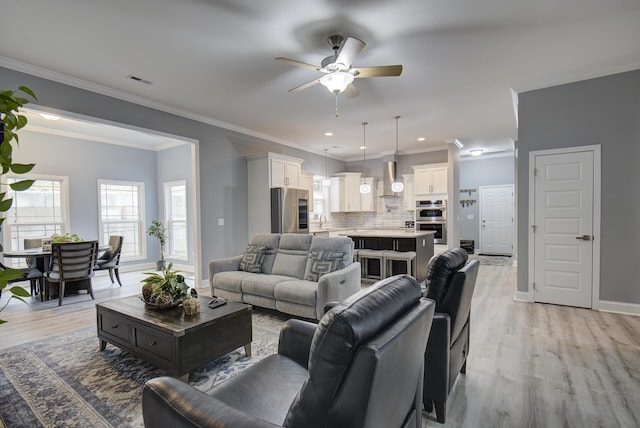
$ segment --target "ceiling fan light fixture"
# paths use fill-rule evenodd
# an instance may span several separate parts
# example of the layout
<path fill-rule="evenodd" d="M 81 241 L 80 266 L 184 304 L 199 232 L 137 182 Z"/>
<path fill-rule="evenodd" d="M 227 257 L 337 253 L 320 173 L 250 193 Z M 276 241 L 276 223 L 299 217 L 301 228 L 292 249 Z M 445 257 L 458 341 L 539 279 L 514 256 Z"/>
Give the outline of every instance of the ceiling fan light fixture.
<path fill-rule="evenodd" d="M 335 94 L 342 93 L 346 89 L 348 85 L 352 83 L 354 79 L 353 75 L 347 72 L 339 71 L 326 74 L 320 78 L 320 83 L 324 86 L 331 92 Z"/>

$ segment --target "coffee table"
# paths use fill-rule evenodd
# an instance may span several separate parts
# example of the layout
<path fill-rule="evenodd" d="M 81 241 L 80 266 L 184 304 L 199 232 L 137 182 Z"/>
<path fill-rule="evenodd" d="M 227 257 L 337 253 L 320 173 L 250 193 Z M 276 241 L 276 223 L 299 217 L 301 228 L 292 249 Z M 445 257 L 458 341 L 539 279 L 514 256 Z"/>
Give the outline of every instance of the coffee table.
<path fill-rule="evenodd" d="M 213 309 L 207 306 L 209 298 L 199 297 L 201 308 L 200 313 L 195 315 L 186 315 L 181 307 L 162 310 L 150 309 L 137 295 L 96 304 L 97 312 L 97 329 L 101 352 L 105 349 L 108 342 L 137 356 L 181 379 L 186 382 L 190 372 L 208 362 L 243 346 L 247 356 L 251 356 L 252 326 L 252 306 L 245 304 L 230 302 Z"/>

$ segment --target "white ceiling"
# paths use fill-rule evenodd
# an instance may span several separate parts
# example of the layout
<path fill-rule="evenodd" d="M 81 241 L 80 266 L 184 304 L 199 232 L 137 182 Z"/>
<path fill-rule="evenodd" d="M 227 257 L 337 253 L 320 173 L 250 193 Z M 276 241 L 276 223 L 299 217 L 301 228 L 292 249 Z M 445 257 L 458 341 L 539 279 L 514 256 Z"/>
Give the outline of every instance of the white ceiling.
<path fill-rule="evenodd" d="M 23 0 L 2 2 L 0 65 L 29 72 L 138 102 L 318 153 L 328 146 L 330 156 L 345 159 L 359 158 L 363 135 L 361 121 L 367 121 L 368 156 L 391 153 L 395 148 L 395 115 L 400 115 L 400 153 L 422 152 L 459 138 L 465 145 L 463 152 L 474 147 L 509 149 L 518 132 L 513 93 L 640 68 L 640 0 L 300 0 L 180 0 Z M 287 90 L 318 77 L 317 71 L 294 67 L 274 60 L 278 55 L 316 65 L 332 52 L 325 38 L 336 33 L 359 38 L 368 44 L 353 63 L 354 67 L 403 64 L 402 76 L 355 80 L 361 95 L 353 100 L 339 96 L 340 117 L 334 117 L 334 96 L 320 84 L 297 94 Z M 146 85 L 129 79 L 130 74 L 152 82 Z M 323 136 L 329 130 L 334 137 Z"/>

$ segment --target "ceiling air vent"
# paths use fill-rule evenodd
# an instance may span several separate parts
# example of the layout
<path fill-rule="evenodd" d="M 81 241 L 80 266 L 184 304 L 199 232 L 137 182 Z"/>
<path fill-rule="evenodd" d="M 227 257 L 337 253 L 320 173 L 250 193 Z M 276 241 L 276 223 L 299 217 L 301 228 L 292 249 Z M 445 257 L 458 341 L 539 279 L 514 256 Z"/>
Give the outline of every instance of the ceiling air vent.
<path fill-rule="evenodd" d="M 130 79 L 137 82 L 142 83 L 149 85 L 153 84 L 152 83 L 151 81 L 147 80 L 131 74 L 131 75 L 126 76 Z"/>

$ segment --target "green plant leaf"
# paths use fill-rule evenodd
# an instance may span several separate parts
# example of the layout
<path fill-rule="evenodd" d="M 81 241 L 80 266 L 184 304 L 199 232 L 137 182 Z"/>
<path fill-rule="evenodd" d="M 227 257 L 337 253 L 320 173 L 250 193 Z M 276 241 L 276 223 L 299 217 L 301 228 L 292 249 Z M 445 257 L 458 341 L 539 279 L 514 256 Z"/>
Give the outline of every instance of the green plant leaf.
<path fill-rule="evenodd" d="M 35 164 L 26 164 L 13 163 L 10 167 L 11 171 L 16 174 L 24 174 L 30 172 L 35 166 Z"/>
<path fill-rule="evenodd" d="M 10 186 L 12 190 L 18 191 L 22 191 L 27 189 L 31 187 L 35 181 L 36 180 L 22 180 L 12 183 Z"/>
<path fill-rule="evenodd" d="M 20 85 L 18 89 L 24 93 L 28 94 L 30 96 L 35 100 L 37 100 L 37 98 L 35 94 L 29 87 L 22 85 Z"/>
<path fill-rule="evenodd" d="M 9 289 L 9 291 L 15 296 L 26 297 L 30 297 L 30 293 L 23 288 L 19 286 L 14 286 Z"/>
<path fill-rule="evenodd" d="M 13 200 L 14 199 L 10 198 L 5 200 L 0 201 L 0 212 L 4 212 L 8 211 L 11 207 Z"/>
<path fill-rule="evenodd" d="M 5 269 L 0 270 L 0 281 L 6 282 L 13 279 L 20 277 L 23 275 L 22 271 L 18 269 L 9 268 L 5 268 Z"/>

